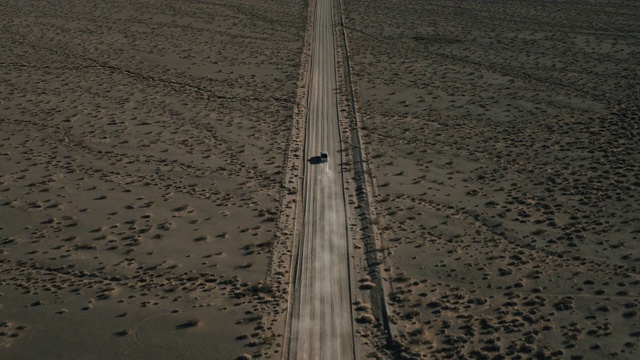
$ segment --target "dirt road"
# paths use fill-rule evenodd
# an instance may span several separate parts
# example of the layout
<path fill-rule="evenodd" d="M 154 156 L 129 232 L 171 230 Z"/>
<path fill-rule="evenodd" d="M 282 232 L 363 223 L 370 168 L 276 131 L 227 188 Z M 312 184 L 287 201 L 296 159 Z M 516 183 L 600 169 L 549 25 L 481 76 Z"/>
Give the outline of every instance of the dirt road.
<path fill-rule="evenodd" d="M 295 287 L 290 332 L 289 359 L 348 359 L 355 358 L 351 304 L 346 204 L 342 174 L 340 170 L 341 148 L 339 124 L 337 116 L 335 44 L 332 21 L 331 0 L 317 0 L 314 22 L 308 95 L 308 115 L 306 122 L 305 160 L 313 159 L 305 166 L 303 190 L 304 206 L 303 225 L 295 271 Z M 329 152 L 328 163 L 317 163 L 317 158 L 324 149 Z"/>

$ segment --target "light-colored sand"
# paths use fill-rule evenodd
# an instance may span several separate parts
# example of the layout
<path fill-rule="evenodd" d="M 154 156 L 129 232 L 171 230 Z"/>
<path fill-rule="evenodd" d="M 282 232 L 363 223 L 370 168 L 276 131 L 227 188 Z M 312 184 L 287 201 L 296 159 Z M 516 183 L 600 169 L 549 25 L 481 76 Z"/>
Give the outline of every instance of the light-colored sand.
<path fill-rule="evenodd" d="M 279 211 L 282 179 L 296 93 L 307 11 L 303 3 L 287 1 L 66 1 L 62 2 L 2 1 L 0 47 L 0 311 L 0 357 L 8 359 L 59 358 L 229 358 L 278 352 L 278 347 L 261 346 L 273 336 L 272 323 L 261 320 L 272 304 L 287 304 L 284 289 L 265 286 Z"/>
<path fill-rule="evenodd" d="M 436 358 L 606 358 L 637 359 L 640 334 L 639 295 L 640 152 L 639 120 L 640 108 L 640 9 L 636 3 L 619 1 L 598 2 L 370 1 L 344 1 L 354 76 L 358 85 L 365 143 L 377 184 L 376 211 L 391 269 L 386 278 L 393 290 L 388 297 L 403 354 Z M 363 276 L 363 287 L 369 288 L 373 285 Z"/>

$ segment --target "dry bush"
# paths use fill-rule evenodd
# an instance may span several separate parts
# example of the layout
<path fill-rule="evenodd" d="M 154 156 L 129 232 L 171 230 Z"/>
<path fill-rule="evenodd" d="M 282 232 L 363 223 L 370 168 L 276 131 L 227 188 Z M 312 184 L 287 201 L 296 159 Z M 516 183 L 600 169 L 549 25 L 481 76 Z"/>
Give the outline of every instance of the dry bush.
<path fill-rule="evenodd" d="M 201 324 L 201 320 L 197 319 L 191 319 L 189 320 L 176 326 L 175 329 L 178 330 L 182 330 L 192 328 L 197 326 Z"/>

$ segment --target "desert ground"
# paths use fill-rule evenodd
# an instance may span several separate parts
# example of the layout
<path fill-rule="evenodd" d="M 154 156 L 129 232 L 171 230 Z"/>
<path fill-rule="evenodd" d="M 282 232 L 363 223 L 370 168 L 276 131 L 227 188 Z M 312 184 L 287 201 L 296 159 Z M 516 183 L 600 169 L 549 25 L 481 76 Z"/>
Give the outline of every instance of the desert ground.
<path fill-rule="evenodd" d="M 295 1 L 31 1 L 15 0 L 0 3 L 0 127 L 0 357 L 4 359 L 68 358 L 91 359 L 144 359 L 173 358 L 192 359 L 273 356 L 279 352 L 274 325 L 263 316 L 272 303 L 287 301 L 282 289 L 266 285 L 279 214 L 283 172 L 291 128 L 307 19 L 306 3 Z"/>
<path fill-rule="evenodd" d="M 286 350 L 291 306 L 291 269 L 300 239 L 304 135 L 311 42 L 310 10 L 316 1 L 268 0 L 47 1 L 11 0 L 0 3 L 0 195 L 0 357 L 8 359 L 61 358 L 102 359 L 280 358 Z M 359 358 L 632 359 L 639 357 L 640 312 L 640 194 L 640 6 L 634 1 L 395 1 L 333 0 L 345 21 L 335 14 L 338 117 L 344 150 L 334 172 L 342 172 L 348 222 L 354 343 Z M 357 117 L 345 110 L 353 87 Z"/>
<path fill-rule="evenodd" d="M 638 359 L 640 342 L 640 197 L 640 6 L 634 1 L 385 1 L 343 0 L 353 78 L 356 87 L 368 165 L 376 185 L 374 206 L 388 266 L 385 276 L 392 290 L 386 296 L 392 310 L 391 321 L 397 332 L 395 356 L 419 358 L 494 358 Z"/>

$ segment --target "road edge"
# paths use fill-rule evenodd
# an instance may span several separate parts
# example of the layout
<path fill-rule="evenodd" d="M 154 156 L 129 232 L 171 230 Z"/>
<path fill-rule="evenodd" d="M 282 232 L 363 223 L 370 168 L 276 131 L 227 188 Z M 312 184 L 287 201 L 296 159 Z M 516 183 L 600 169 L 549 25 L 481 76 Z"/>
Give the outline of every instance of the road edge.
<path fill-rule="evenodd" d="M 305 139 L 305 126 L 308 113 L 308 95 L 309 75 L 311 66 L 311 50 L 316 0 L 307 0 L 307 18 L 303 49 L 300 58 L 296 97 L 292 119 L 291 133 L 288 134 L 287 149 L 284 161 L 284 173 L 280 193 L 279 213 L 276 223 L 275 241 L 267 275 L 267 284 L 273 287 L 274 292 L 281 295 L 280 300 L 276 306 L 267 307 L 263 320 L 263 324 L 271 324 L 271 336 L 265 336 L 265 342 L 279 350 L 281 359 L 288 359 L 293 296 L 295 292 L 295 271 L 297 267 L 299 243 L 303 208 L 302 203 L 302 175 L 307 162 L 303 158 Z M 273 353 L 274 359 L 279 356 Z M 279 336 L 281 341 L 275 341 Z"/>
<path fill-rule="evenodd" d="M 374 315 L 382 326 L 386 349 L 395 354 L 398 350 L 398 332 L 395 324 L 392 319 L 390 306 L 386 300 L 386 294 L 392 293 L 391 285 L 384 277 L 390 278 L 390 274 L 384 274 L 390 270 L 389 261 L 382 250 L 386 248 L 384 239 L 377 227 L 377 216 L 373 205 L 375 196 L 379 196 L 376 185 L 376 181 L 372 173 L 368 157 L 360 131 L 363 121 L 359 112 L 359 104 L 358 91 L 352 77 L 349 45 L 347 36 L 343 6 L 343 0 L 333 0 L 337 19 L 335 26 L 339 36 L 341 60 L 339 64 L 342 71 L 342 85 L 346 91 L 342 96 L 348 105 L 347 117 L 346 121 L 349 126 L 353 163 L 353 170 L 355 182 L 358 213 L 364 245 L 364 252 L 368 273 L 375 285 L 370 294 L 374 309 Z"/>

